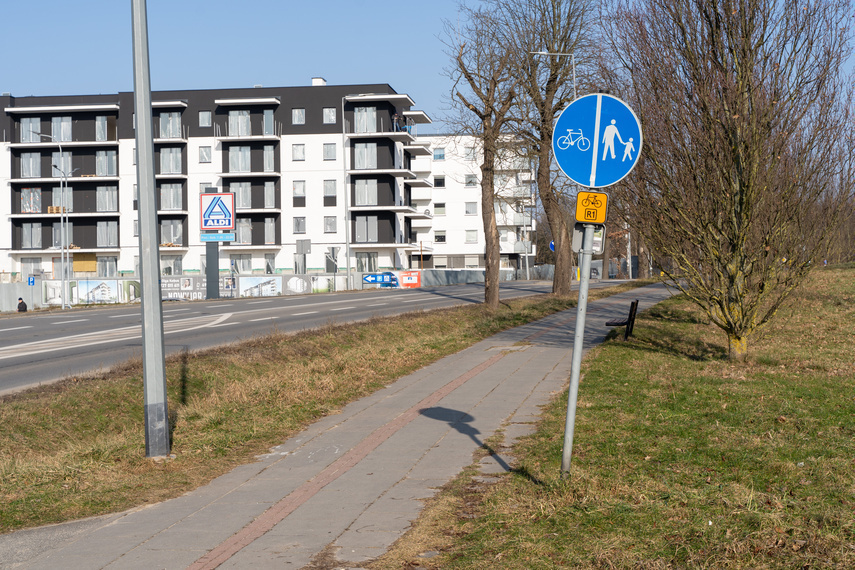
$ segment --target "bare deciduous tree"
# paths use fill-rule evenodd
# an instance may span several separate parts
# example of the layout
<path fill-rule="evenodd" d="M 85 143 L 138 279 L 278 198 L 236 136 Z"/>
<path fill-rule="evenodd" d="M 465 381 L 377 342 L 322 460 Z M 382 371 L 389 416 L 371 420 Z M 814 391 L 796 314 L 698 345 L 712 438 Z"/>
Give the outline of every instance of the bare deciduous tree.
<path fill-rule="evenodd" d="M 630 102 L 643 123 L 645 143 L 638 169 L 618 188 L 625 212 L 655 255 L 669 259 L 662 267 L 668 277 L 726 333 L 731 359 L 745 357 L 750 336 L 768 322 L 817 261 L 821 262 L 827 243 L 844 206 L 852 201 L 853 175 L 852 80 L 845 81 L 840 71 L 851 52 L 851 2 L 844 0 L 617 0 L 609 17 L 605 73 L 612 88 Z"/>
<path fill-rule="evenodd" d="M 494 309 L 499 307 L 500 240 L 494 207 L 496 196 L 495 187 L 497 160 L 501 158 L 500 148 L 503 143 L 503 131 L 512 119 L 510 114 L 515 95 L 514 88 L 509 71 L 510 54 L 506 46 L 497 40 L 494 21 L 486 9 L 461 6 L 461 13 L 465 19 L 461 27 L 446 22 L 446 44 L 452 52 L 454 64 L 449 73 L 454 82 L 453 91 L 454 102 L 473 115 L 476 120 L 468 129 L 481 143 L 481 209 L 485 241 L 485 305 Z"/>

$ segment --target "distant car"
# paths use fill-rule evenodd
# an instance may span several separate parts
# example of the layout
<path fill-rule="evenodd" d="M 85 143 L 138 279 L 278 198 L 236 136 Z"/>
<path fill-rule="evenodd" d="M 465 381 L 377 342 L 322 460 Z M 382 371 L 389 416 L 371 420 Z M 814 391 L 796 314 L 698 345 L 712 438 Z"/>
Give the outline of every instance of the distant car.
<path fill-rule="evenodd" d="M 386 272 L 380 273 L 383 277 L 380 283 L 380 288 L 400 288 L 399 283 L 397 277 L 393 272 Z"/>

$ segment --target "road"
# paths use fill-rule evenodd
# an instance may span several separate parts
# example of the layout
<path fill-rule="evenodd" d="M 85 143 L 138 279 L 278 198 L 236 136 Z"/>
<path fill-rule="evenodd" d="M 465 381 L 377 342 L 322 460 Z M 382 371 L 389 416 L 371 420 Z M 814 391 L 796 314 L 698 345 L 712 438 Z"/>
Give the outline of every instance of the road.
<path fill-rule="evenodd" d="M 164 302 L 163 307 L 165 350 L 167 355 L 224 345 L 273 332 L 293 332 L 320 327 L 331 322 L 340 323 L 363 321 L 376 316 L 391 316 L 418 310 L 428 310 L 483 301 L 483 284 L 469 284 L 434 288 L 410 289 L 390 289 L 283 297 L 226 299 L 190 302 Z M 0 395 L 14 392 L 37 385 L 105 370 L 142 354 L 139 305 L 124 305 L 115 307 L 84 308 L 44 313 L 37 312 L 0 318 Z M 507 299 L 551 292 L 551 282 L 515 281 L 501 283 L 501 298 Z M 592 287 L 607 286 L 613 282 L 591 283 Z"/>

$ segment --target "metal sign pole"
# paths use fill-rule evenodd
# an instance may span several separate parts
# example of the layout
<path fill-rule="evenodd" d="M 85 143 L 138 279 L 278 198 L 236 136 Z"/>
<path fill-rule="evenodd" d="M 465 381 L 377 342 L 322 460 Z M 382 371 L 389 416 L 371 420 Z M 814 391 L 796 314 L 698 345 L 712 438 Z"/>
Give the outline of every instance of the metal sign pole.
<path fill-rule="evenodd" d="M 167 405 L 160 272 L 155 195 L 154 153 L 147 23 L 145 0 L 132 0 L 134 96 L 136 119 L 135 129 L 137 148 L 137 174 L 139 193 L 139 231 L 142 326 L 144 390 L 145 441 L 147 457 L 162 457 L 168 455 L 170 450 L 170 435 Z"/>
<path fill-rule="evenodd" d="M 588 293 L 593 252 L 593 237 L 595 225 L 591 224 L 585 224 L 582 249 L 580 253 L 580 285 L 578 297 L 574 344 L 572 356 L 570 387 L 568 398 L 562 458 L 561 474 L 564 479 L 568 478 L 571 463 L 574 429 L 583 347 Z"/>

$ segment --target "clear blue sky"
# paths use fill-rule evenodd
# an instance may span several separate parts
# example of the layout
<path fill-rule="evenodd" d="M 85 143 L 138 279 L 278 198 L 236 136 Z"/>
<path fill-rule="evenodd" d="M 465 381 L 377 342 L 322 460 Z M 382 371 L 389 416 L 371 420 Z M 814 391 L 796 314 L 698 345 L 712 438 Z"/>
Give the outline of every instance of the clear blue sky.
<path fill-rule="evenodd" d="M 242 88 L 260 84 L 266 87 L 309 85 L 312 77 L 323 77 L 331 84 L 387 83 L 400 93 L 407 93 L 434 121 L 433 130 L 443 130 L 439 122 L 451 82 L 442 74 L 449 61 L 438 38 L 442 31 L 442 19 L 456 20 L 458 0 L 396 0 L 317 0 L 313 1 L 275 0 L 147 0 L 151 79 L 153 90 L 227 88 Z M 16 96 L 114 93 L 133 90 L 131 20 L 131 0 L 4 0 L 0 6 L 5 26 L 0 34 L 0 90 Z"/>

